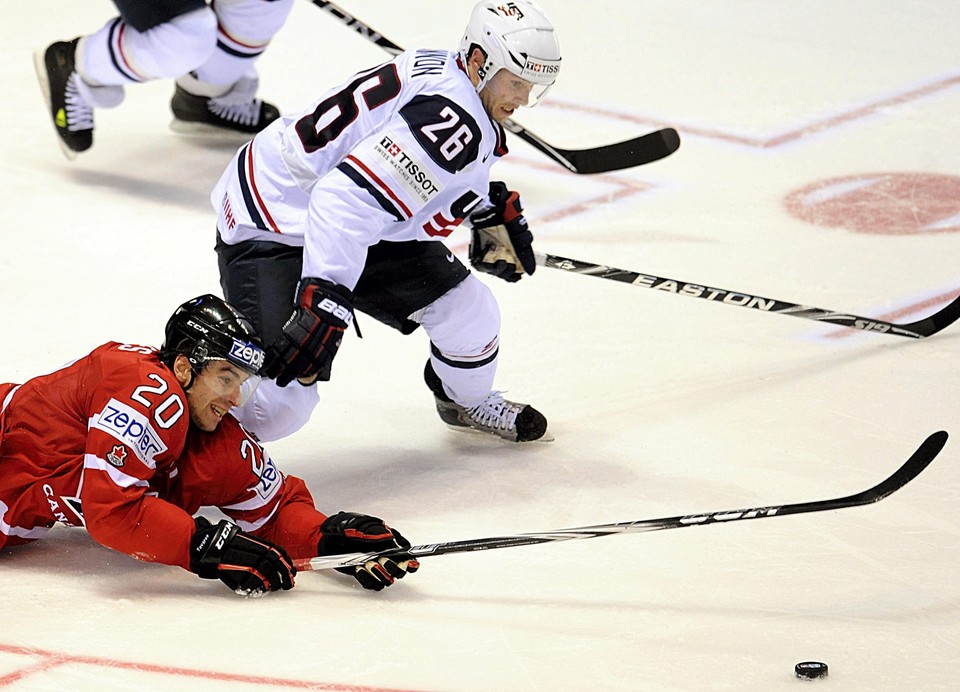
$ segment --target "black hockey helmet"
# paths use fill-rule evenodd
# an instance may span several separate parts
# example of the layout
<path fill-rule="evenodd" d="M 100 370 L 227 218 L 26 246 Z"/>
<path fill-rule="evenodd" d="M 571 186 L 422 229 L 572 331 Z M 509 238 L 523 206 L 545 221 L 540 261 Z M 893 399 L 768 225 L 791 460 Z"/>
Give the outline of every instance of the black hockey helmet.
<path fill-rule="evenodd" d="M 160 351 L 160 359 L 171 368 L 178 353 L 189 359 L 194 371 L 199 373 L 209 359 L 226 360 L 252 375 L 258 375 L 264 361 L 263 344 L 252 323 L 237 310 L 222 299 L 210 293 L 190 300 L 178 307 L 168 321 L 165 330 L 165 339 Z"/>

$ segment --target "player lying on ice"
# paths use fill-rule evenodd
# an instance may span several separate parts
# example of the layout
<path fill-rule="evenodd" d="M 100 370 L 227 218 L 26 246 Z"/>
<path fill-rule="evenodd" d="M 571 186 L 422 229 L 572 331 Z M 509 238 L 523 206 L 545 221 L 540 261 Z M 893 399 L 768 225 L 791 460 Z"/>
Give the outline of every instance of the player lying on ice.
<path fill-rule="evenodd" d="M 250 594 L 293 588 L 296 571 L 291 560 L 324 555 L 410 547 L 408 541 L 376 517 L 342 512 L 328 517 L 316 509 L 303 480 L 280 472 L 262 447 L 228 412 L 248 397 L 258 383 L 264 354 L 260 340 L 250 322 L 222 299 L 207 294 L 181 305 L 167 322 L 162 349 L 109 342 L 63 368 L 20 384 L 0 384 L 0 549 L 40 539 L 56 523 L 83 527 L 101 544 L 144 561 L 179 566 L 206 579 L 218 578 L 237 593 Z M 380 590 L 419 567 L 417 560 L 383 559 L 347 570 L 364 588 Z M 229 517 L 214 525 L 195 514 L 202 507 L 216 507 Z"/>

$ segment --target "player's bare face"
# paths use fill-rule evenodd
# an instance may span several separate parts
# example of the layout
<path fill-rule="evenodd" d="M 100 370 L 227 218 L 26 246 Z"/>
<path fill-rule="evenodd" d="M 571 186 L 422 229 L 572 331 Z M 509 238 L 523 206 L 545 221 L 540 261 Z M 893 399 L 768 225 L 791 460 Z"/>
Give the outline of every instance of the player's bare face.
<path fill-rule="evenodd" d="M 193 383 L 186 392 L 191 421 L 200 429 L 209 432 L 215 430 L 223 417 L 232 408 L 241 404 L 241 386 L 249 376 L 246 372 L 226 361 L 214 360 L 208 363 L 199 374 L 195 376 Z"/>
<path fill-rule="evenodd" d="M 533 84 L 517 76 L 505 69 L 500 69 L 486 84 L 479 94 L 480 99 L 487 113 L 497 122 L 502 122 L 511 117 L 517 108 L 528 105 Z"/>

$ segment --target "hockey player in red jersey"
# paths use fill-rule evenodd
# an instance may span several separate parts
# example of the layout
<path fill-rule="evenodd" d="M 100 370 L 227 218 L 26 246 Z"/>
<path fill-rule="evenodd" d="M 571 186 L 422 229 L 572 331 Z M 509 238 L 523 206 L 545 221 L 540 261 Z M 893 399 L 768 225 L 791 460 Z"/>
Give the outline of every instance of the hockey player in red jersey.
<path fill-rule="evenodd" d="M 534 272 L 536 263 L 519 195 L 499 182 L 490 182 L 490 167 L 507 152 L 503 122 L 522 106 L 535 105 L 558 77 L 561 57 L 553 26 L 540 7 L 530 0 L 505 3 L 485 0 L 474 8 L 458 50 L 411 50 L 382 65 L 361 72 L 325 93 L 302 113 L 281 117 L 238 151 L 210 196 L 218 215 L 218 251 L 222 287 L 227 298 L 256 323 L 268 347 L 266 371 L 277 382 L 264 382 L 253 402 L 238 413 L 239 419 L 265 441 L 288 435 L 306 422 L 319 397 L 312 383 L 330 378 L 332 361 L 357 309 L 408 335 L 422 325 L 431 341 L 424 376 L 442 420 L 457 429 L 483 431 L 517 443 L 545 439 L 547 419 L 532 406 L 506 400 L 493 387 L 499 354 L 500 312 L 493 294 L 441 242 L 467 219 L 472 227 L 470 261 L 474 268 L 512 282 Z"/>
<path fill-rule="evenodd" d="M 179 566 L 204 578 L 218 578 L 237 592 L 254 593 L 293 588 L 295 572 L 291 560 L 320 555 L 410 547 L 406 539 L 373 516 L 342 512 L 329 517 L 317 510 L 303 480 L 282 474 L 259 443 L 228 413 L 256 388 L 265 352 L 251 323 L 222 299 L 208 294 L 181 305 L 168 322 L 162 349 L 110 342 L 62 368 L 19 385 L 0 383 L 0 548 L 31 542 L 44 536 L 56 522 L 69 526 L 83 526 L 101 544 L 144 561 Z M 380 560 L 347 571 L 366 588 L 380 590 L 419 566 L 415 560 Z M 228 518 L 215 524 L 194 515 L 202 506 L 219 508 Z"/>

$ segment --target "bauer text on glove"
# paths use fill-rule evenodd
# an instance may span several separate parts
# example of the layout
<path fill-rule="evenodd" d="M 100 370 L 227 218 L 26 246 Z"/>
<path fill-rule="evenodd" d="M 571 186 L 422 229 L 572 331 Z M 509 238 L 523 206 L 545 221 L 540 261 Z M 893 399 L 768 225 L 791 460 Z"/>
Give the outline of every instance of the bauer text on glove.
<path fill-rule="evenodd" d="M 353 320 L 352 303 L 352 292 L 343 286 L 322 279 L 302 278 L 298 286 L 296 307 L 284 325 L 281 337 L 268 347 L 264 372 L 267 377 L 274 378 L 279 386 L 285 387 L 295 379 L 307 384 L 315 380 L 326 381 L 330 379 L 331 365 L 339 347 L 345 330 Z"/>

